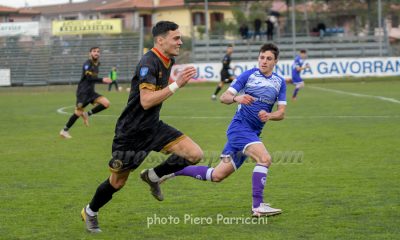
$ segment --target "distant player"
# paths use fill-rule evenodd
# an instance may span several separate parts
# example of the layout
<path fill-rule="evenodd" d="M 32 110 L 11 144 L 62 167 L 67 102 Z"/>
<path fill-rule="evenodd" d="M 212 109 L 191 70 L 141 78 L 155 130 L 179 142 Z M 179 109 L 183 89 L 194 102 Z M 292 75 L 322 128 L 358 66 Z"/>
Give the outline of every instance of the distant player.
<path fill-rule="evenodd" d="M 178 130 L 168 125 L 159 119 L 160 112 L 163 102 L 170 97 L 180 88 L 185 86 L 196 74 L 196 69 L 192 67 L 185 67 L 172 84 L 168 84 L 172 66 L 175 62 L 174 57 L 178 55 L 182 44 L 181 35 L 177 24 L 167 21 L 160 21 L 152 29 L 154 47 L 143 56 L 137 66 L 131 85 L 131 90 L 127 105 L 117 121 L 112 147 L 112 158 L 109 162 L 109 167 L 112 175 L 99 185 L 90 203 L 82 209 L 81 215 L 85 222 L 87 231 L 94 233 L 101 232 L 97 218 L 99 209 L 111 200 L 114 193 L 120 190 L 125 184 L 131 172 L 141 165 L 148 154 L 152 151 L 161 152 L 165 154 L 172 153 L 166 160 L 154 168 L 143 170 L 139 177 L 150 186 L 151 193 L 157 200 L 162 201 L 163 196 L 159 186 L 159 179 L 164 176 L 180 170 L 189 165 L 197 163 L 203 157 L 203 152 L 195 142 Z"/>
<path fill-rule="evenodd" d="M 297 95 L 300 89 L 304 87 L 305 85 L 303 80 L 301 77 L 301 71 L 306 70 L 304 69 L 310 68 L 308 64 L 304 66 L 304 62 L 307 57 L 307 53 L 306 50 L 300 50 L 300 54 L 296 56 L 293 64 L 292 65 L 292 77 L 291 81 L 295 86 L 295 88 L 292 96 L 292 100 L 295 101 L 297 100 Z"/>
<path fill-rule="evenodd" d="M 107 77 L 103 78 L 98 77 L 100 62 L 99 63 L 100 53 L 100 47 L 92 47 L 89 52 L 89 58 L 83 65 L 81 78 L 77 88 L 76 97 L 77 97 L 75 110 L 63 129 L 59 132 L 60 136 L 67 139 L 72 138 L 70 134 L 69 135 L 69 130 L 73 125 L 79 117 L 82 117 L 85 125 L 88 126 L 89 124 L 89 116 L 90 116 L 104 110 L 109 107 L 110 103 L 107 98 L 95 92 L 95 83 L 111 83 L 111 79 Z M 84 108 L 90 103 L 96 106 L 88 112 L 84 112 Z"/>
<path fill-rule="evenodd" d="M 231 60 L 231 56 L 233 52 L 233 47 L 230 43 L 227 47 L 225 56 L 224 57 L 222 61 L 222 68 L 220 72 L 220 82 L 219 82 L 215 91 L 211 98 L 213 99 L 211 100 L 216 100 L 218 94 L 221 90 L 224 85 L 224 83 L 231 83 L 234 79 L 233 71 L 231 67 L 230 66 Z"/>
<path fill-rule="evenodd" d="M 108 91 L 111 91 L 113 85 L 114 85 L 116 90 L 119 91 L 120 91 L 117 80 L 117 70 L 115 66 L 113 66 L 109 74 L 109 78 L 113 81 L 109 84 L 108 89 Z"/>
<path fill-rule="evenodd" d="M 247 157 L 254 159 L 257 163 L 253 171 L 252 180 L 252 210 L 253 216 L 274 215 L 281 213 L 281 209 L 273 208 L 263 200 L 263 193 L 267 179 L 268 168 L 271 166 L 271 157 L 266 148 L 259 137 L 264 126 L 267 121 L 278 121 L 284 118 L 286 106 L 286 87 L 285 80 L 278 75 L 272 72 L 278 61 L 279 51 L 277 47 L 273 44 L 265 44 L 260 48 L 258 60 L 258 68 L 254 68 L 243 73 L 237 78 L 220 98 L 221 102 L 225 104 L 239 103 L 238 109 L 229 126 L 227 132 L 227 136 L 228 140 L 220 156 L 221 160 L 218 166 L 214 168 L 205 166 L 189 166 L 180 171 L 174 173 L 164 177 L 161 182 L 175 176 L 189 176 L 201 180 L 215 182 L 220 182 L 226 178 L 241 166 Z M 274 103 L 277 103 L 277 110 L 273 111 Z"/>

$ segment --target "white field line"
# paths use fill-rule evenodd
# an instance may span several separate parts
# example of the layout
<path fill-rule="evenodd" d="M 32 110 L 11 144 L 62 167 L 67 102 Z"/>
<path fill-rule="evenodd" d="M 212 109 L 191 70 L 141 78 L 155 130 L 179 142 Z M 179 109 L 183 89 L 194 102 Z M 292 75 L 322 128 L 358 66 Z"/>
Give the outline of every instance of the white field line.
<path fill-rule="evenodd" d="M 378 115 L 370 115 L 372 116 L 366 115 L 317 115 L 315 116 L 289 116 L 286 118 L 291 119 L 314 119 L 318 118 L 329 119 L 342 119 L 363 118 L 384 118 L 388 119 L 393 118 L 400 118 L 400 114 L 399 116 L 394 115 L 390 116 Z M 173 118 L 186 119 L 230 119 L 233 117 L 231 116 L 177 116 L 163 115 L 162 118 L 170 118 L 175 119 Z M 70 115 L 73 113 L 71 112 L 67 112 L 66 109 L 70 109 L 75 107 L 73 106 L 65 106 L 67 107 L 62 107 L 58 109 L 57 108 L 57 113 L 64 115 Z M 116 115 L 112 115 L 103 114 L 99 115 L 94 115 L 97 117 L 119 117 Z"/>
<path fill-rule="evenodd" d="M 325 88 L 312 86 L 309 86 L 309 88 L 323 91 L 336 93 L 339 94 L 348 95 L 356 97 L 372 98 L 384 101 L 400 104 L 400 100 L 397 100 L 397 99 L 380 96 L 376 96 L 372 95 L 362 94 L 337 90 Z"/>

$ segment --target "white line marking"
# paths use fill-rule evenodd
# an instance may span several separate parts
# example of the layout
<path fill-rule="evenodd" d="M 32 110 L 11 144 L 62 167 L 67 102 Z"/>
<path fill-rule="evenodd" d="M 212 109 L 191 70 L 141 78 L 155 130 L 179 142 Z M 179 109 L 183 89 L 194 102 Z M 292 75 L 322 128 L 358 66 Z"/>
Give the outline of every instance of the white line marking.
<path fill-rule="evenodd" d="M 356 93 L 343 91 L 339 90 L 329 89 L 320 87 L 310 86 L 309 87 L 309 88 L 323 91 L 330 92 L 347 95 L 358 97 L 373 98 L 381 100 L 400 104 L 400 100 L 397 100 L 397 99 L 380 96 L 369 95 Z"/>
<path fill-rule="evenodd" d="M 330 119 L 328 118 L 335 119 L 335 118 L 342 119 L 363 118 L 387 118 L 385 119 L 394 118 L 400 118 L 400 115 L 371 115 L 373 116 L 365 115 L 319 115 L 315 116 L 289 116 L 286 118 L 291 119 L 314 119 L 319 118 Z M 181 116 L 163 115 L 165 116 L 161 116 L 161 118 L 172 118 L 172 119 L 176 118 L 183 119 L 230 119 L 234 116 Z M 65 106 L 67 107 L 62 107 L 58 109 L 57 108 L 57 113 L 65 115 L 69 115 L 73 113 L 71 112 L 66 112 L 65 110 L 70 108 L 74 108 L 74 106 Z M 118 117 L 118 115 L 113 115 L 102 114 L 98 115 L 94 115 L 97 117 Z"/>

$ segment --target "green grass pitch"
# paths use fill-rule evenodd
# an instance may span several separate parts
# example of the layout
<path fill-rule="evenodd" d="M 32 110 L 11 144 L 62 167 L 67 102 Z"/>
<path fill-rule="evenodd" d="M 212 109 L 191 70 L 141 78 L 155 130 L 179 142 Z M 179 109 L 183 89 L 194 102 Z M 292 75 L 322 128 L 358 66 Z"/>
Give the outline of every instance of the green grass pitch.
<path fill-rule="evenodd" d="M 59 86 L 0 89 L 1 126 L 0 131 L 1 140 L 0 149 L 1 158 L 0 191 L 0 239 L 394 239 L 400 236 L 400 104 L 387 99 L 400 99 L 400 81 L 383 79 L 347 81 L 315 82 L 308 81 L 305 89 L 300 92 L 298 102 L 288 101 L 287 118 L 282 122 L 268 122 L 262 134 L 263 141 L 272 154 L 293 152 L 302 154 L 303 158 L 291 162 L 276 158 L 270 170 L 264 199 L 275 207 L 284 209 L 282 215 L 268 218 L 267 224 L 254 224 L 217 222 L 218 213 L 229 218 L 246 218 L 250 216 L 251 198 L 251 175 L 254 164 L 250 161 L 222 183 L 203 182 L 190 178 L 175 178 L 162 185 L 165 196 L 165 202 L 158 202 L 152 198 L 146 185 L 139 180 L 139 172 L 143 169 L 153 166 L 163 159 L 163 155 L 154 153 L 133 173 L 124 189 L 114 195 L 114 199 L 100 211 L 99 220 L 103 233 L 97 236 L 86 233 L 80 218 L 80 211 L 89 201 L 98 185 L 109 175 L 108 166 L 115 123 L 127 100 L 128 93 L 107 92 L 104 85 L 97 86 L 97 91 L 109 98 L 112 104 L 111 108 L 92 118 L 90 127 L 85 127 L 80 118 L 70 132 L 74 139 L 64 141 L 57 134 L 70 116 L 57 113 L 60 108 L 71 114 L 76 86 Z M 165 102 L 161 114 L 164 121 L 179 129 L 196 141 L 205 152 L 206 160 L 199 164 L 215 166 L 218 162 L 217 158 L 226 141 L 225 132 L 236 106 L 228 106 L 209 100 L 216 85 L 208 83 L 187 86 Z M 149 218 L 154 220 L 154 216 L 164 219 L 164 224 L 159 223 L 148 226 Z M 289 99 L 293 89 L 290 85 L 287 92 Z M 196 218 L 204 220 L 202 224 L 195 224 Z M 192 216 L 191 220 L 185 222 L 184 216 Z M 331 89 L 351 93 L 331 92 Z M 175 221 L 165 222 L 166 217 Z M 370 96 L 381 96 L 385 99 Z"/>

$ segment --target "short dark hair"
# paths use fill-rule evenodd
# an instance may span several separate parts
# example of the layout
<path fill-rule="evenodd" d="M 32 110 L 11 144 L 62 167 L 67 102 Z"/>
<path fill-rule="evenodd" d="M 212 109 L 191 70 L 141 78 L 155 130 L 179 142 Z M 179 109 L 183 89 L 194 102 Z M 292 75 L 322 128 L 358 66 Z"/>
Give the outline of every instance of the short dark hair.
<path fill-rule="evenodd" d="M 304 53 L 304 54 L 308 52 L 304 49 L 302 49 L 301 48 L 300 53 Z"/>
<path fill-rule="evenodd" d="M 229 44 L 228 43 L 227 48 L 232 48 L 233 46 L 233 44 Z"/>
<path fill-rule="evenodd" d="M 262 45 L 259 51 L 259 54 L 267 51 L 271 51 L 274 55 L 276 60 L 277 58 L 278 60 L 279 55 L 279 51 L 278 47 L 275 44 L 269 43 Z"/>
<path fill-rule="evenodd" d="M 153 38 L 154 38 L 158 36 L 167 34 L 169 30 L 170 31 L 174 31 L 179 28 L 179 25 L 173 22 L 167 21 L 160 21 L 152 28 L 152 32 Z"/>
<path fill-rule="evenodd" d="M 91 47 L 89 51 L 90 52 L 95 49 L 100 49 L 100 47 L 96 46 L 92 47 Z"/>

